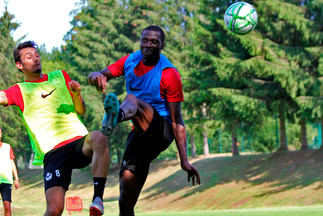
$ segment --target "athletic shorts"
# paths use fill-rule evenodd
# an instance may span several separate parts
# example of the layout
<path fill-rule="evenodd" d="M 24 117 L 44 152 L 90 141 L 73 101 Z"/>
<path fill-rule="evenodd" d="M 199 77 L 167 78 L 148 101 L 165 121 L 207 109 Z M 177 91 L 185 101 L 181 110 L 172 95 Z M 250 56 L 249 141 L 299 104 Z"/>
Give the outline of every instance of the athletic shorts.
<path fill-rule="evenodd" d="M 67 191 L 71 181 L 72 169 L 78 169 L 83 168 L 87 166 L 91 163 L 91 158 L 86 157 L 82 152 L 82 150 L 86 136 L 81 138 L 61 147 L 52 150 L 45 154 L 44 161 L 44 177 L 45 191 L 50 188 L 56 186 L 62 186 Z"/>
<path fill-rule="evenodd" d="M 11 198 L 12 186 L 11 184 L 1 183 L 0 186 L 0 191 L 2 198 L 3 201 L 7 201 L 12 202 Z"/>
<path fill-rule="evenodd" d="M 124 154 L 121 166 L 120 171 L 119 177 L 121 178 L 125 170 L 128 170 L 139 178 L 144 183 L 147 177 L 149 171 L 149 167 L 152 160 L 156 158 L 161 152 L 168 148 L 174 138 L 173 131 L 170 123 L 166 120 L 154 109 L 154 114 L 153 119 L 147 130 L 145 132 L 140 134 L 133 129 L 129 134 L 127 140 L 127 145 Z"/>

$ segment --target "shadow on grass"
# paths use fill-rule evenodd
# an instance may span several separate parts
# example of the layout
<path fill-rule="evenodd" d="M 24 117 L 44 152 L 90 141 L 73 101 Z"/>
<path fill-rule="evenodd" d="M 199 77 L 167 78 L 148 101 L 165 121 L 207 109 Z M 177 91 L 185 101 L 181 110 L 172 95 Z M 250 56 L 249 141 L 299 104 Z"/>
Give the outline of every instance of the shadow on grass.
<path fill-rule="evenodd" d="M 274 189 L 255 195 L 259 197 L 271 194 L 278 193 L 295 188 L 300 188 L 308 186 L 316 182 L 321 182 L 323 178 L 322 166 L 323 158 L 323 150 L 308 150 L 306 151 L 284 152 L 278 152 L 271 154 L 252 155 L 232 157 L 220 157 L 200 160 L 192 165 L 199 171 L 202 183 L 201 186 L 189 188 L 182 197 L 187 197 L 197 192 L 201 192 L 219 184 L 242 181 L 247 182 L 254 186 L 265 184 Z M 187 182 L 187 173 L 180 170 L 161 181 L 143 191 L 149 193 L 148 199 L 156 197 L 161 194 L 170 194 L 174 192 L 188 187 L 192 184 Z M 317 190 L 323 187 L 323 182 L 317 188 Z M 150 171 L 152 172 L 158 172 L 158 169 Z"/>

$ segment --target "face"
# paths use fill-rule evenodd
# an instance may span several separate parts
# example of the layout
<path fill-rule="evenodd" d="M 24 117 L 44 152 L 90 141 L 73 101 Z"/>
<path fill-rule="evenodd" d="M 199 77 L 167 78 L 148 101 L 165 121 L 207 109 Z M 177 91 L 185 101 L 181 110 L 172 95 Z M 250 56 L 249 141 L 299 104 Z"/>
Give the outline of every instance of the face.
<path fill-rule="evenodd" d="M 25 73 L 32 74 L 38 74 L 42 72 L 42 69 L 40 56 L 37 50 L 38 49 L 36 49 L 32 47 L 27 47 L 29 48 L 25 48 L 20 51 L 21 57 L 20 61 L 16 63 L 17 68 L 21 70 L 25 75 Z"/>
<path fill-rule="evenodd" d="M 140 41 L 140 46 L 141 52 L 145 61 L 148 63 L 151 62 L 153 63 L 159 60 L 160 55 L 161 51 L 164 47 L 164 43 L 162 42 L 160 32 L 156 31 L 149 30 L 145 30 L 142 35 Z"/>

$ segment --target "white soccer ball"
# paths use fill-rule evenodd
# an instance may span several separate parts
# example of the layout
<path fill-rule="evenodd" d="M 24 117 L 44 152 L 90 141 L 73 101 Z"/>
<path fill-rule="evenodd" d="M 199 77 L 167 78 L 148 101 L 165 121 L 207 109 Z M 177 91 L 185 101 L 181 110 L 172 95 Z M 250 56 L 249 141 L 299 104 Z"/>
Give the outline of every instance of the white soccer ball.
<path fill-rule="evenodd" d="M 229 28 L 228 29 L 237 34 L 242 35 L 248 34 L 251 31 L 256 27 L 258 20 L 257 12 L 256 11 L 253 6 L 247 3 L 243 2 L 237 2 L 229 6 L 225 13 L 224 18 L 225 25 Z"/>

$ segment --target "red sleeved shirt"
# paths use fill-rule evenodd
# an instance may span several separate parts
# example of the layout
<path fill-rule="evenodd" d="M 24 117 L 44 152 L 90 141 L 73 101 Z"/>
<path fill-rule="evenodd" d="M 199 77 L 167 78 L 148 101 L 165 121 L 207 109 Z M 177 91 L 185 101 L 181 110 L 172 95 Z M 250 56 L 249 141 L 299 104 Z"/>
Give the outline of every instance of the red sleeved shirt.
<path fill-rule="evenodd" d="M 15 159 L 15 157 L 13 153 L 12 147 L 10 145 L 10 159 Z"/>
<path fill-rule="evenodd" d="M 8 105 L 6 106 L 14 105 L 18 106 L 23 113 L 24 109 L 24 103 L 20 88 L 17 84 L 4 91 L 7 97 L 8 103 Z M 68 74 L 64 71 L 62 71 L 68 90 L 69 88 L 68 84 L 71 80 L 71 79 Z M 43 78 L 40 79 L 32 82 L 43 82 L 48 81 L 48 76 L 47 74 L 43 74 Z M 29 82 L 31 81 L 27 81 L 25 82 Z M 70 93 L 71 95 L 72 97 L 72 93 Z"/>
<path fill-rule="evenodd" d="M 184 99 L 181 80 L 180 76 L 178 72 L 175 68 L 167 68 L 162 71 L 162 75 L 160 83 L 160 90 L 161 98 L 168 101 L 169 102 L 180 102 L 184 100 Z M 116 62 L 115 63 L 108 66 L 107 67 L 114 77 L 117 77 L 122 76 L 125 74 L 124 67 L 125 62 L 129 56 L 130 55 L 128 55 L 121 58 Z M 149 72 L 154 66 L 145 66 L 141 60 L 140 63 L 135 67 L 134 72 L 136 76 L 141 76 Z"/>

